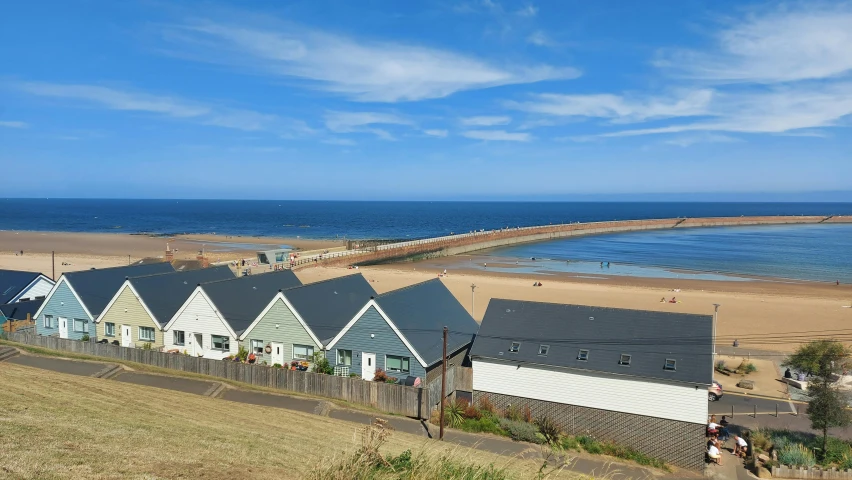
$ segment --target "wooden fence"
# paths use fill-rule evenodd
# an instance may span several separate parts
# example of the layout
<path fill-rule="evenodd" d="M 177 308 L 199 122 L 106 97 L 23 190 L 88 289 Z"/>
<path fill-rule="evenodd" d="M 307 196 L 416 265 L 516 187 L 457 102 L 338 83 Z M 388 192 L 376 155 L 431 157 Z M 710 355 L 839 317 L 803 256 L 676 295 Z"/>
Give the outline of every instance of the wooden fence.
<path fill-rule="evenodd" d="M 206 375 L 259 386 L 331 398 L 372 407 L 385 412 L 421 419 L 428 418 L 430 410 L 428 406 L 429 389 L 366 381 L 361 379 L 287 370 L 268 366 L 246 364 L 222 360 L 217 360 L 90 342 L 35 335 L 31 333 L 16 332 L 9 334 L 9 340 L 44 348 L 144 364 L 169 369 Z"/>
<path fill-rule="evenodd" d="M 2 324 L 2 330 L 6 333 L 12 333 L 17 331 L 35 326 L 35 321 L 31 319 L 25 320 L 12 320 L 10 319 Z"/>

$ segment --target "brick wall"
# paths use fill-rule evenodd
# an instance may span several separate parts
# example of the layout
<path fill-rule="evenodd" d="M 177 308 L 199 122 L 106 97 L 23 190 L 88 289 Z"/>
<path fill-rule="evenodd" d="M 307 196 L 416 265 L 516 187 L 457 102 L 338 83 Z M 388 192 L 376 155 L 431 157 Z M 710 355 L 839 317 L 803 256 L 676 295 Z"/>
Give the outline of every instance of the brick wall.
<path fill-rule="evenodd" d="M 703 470 L 705 457 L 705 425 L 570 405 L 480 391 L 475 391 L 473 397 L 477 405 L 481 397 L 486 397 L 499 409 L 503 409 L 510 404 L 521 407 L 529 406 L 534 418 L 545 416 L 559 423 L 568 435 L 589 435 L 599 440 L 608 440 L 618 444 L 631 447 L 646 454 L 663 460 L 675 466 L 691 470 Z"/>

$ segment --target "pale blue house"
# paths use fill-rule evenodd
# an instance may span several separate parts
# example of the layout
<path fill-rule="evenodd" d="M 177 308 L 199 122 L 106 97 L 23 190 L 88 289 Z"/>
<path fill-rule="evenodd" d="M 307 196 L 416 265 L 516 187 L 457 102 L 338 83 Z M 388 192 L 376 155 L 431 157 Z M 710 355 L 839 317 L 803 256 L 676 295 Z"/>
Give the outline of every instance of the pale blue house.
<path fill-rule="evenodd" d="M 447 326 L 449 331 L 448 350 L 449 364 L 461 366 L 468 364 L 467 353 L 479 326 L 476 322 L 438 278 L 377 296 L 369 301 L 361 310 L 326 346 L 328 360 L 335 366 L 348 367 L 350 372 L 361 375 L 365 380 L 372 380 L 377 369 L 384 370 L 388 375 L 401 379 L 411 376 L 428 382 L 440 375 L 443 327 Z"/>
<path fill-rule="evenodd" d="M 132 266 L 88 270 L 65 273 L 54 286 L 35 315 L 37 334 L 79 340 L 85 335 L 96 338 L 96 326 L 95 321 L 118 290 L 129 277 L 175 272 L 172 266 L 168 261 L 148 264 L 136 264 Z"/>

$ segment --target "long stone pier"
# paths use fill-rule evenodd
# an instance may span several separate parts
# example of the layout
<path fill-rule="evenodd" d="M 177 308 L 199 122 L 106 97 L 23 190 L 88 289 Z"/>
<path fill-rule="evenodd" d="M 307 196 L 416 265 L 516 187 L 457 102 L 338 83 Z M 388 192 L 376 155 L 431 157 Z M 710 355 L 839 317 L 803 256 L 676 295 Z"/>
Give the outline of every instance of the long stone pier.
<path fill-rule="evenodd" d="M 362 249 L 355 249 L 324 255 L 315 255 L 297 259 L 293 268 L 300 268 L 313 265 L 331 266 L 364 265 L 411 259 L 421 259 L 462 254 L 480 250 L 524 243 L 538 242 L 577 236 L 638 231 L 706 227 L 840 223 L 852 223 L 852 216 L 744 216 L 732 217 L 682 218 L 578 223 L 498 229 L 380 245 Z"/>

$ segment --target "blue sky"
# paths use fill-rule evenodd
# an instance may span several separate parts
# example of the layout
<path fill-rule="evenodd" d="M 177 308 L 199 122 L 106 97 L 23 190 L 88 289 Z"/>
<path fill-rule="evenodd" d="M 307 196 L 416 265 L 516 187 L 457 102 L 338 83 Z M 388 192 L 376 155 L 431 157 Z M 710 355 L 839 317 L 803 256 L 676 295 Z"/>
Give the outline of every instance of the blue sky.
<path fill-rule="evenodd" d="M 787 193 L 810 192 L 808 198 L 852 199 L 852 2 L 753 3 L 743 2 L 503 1 L 491 0 L 402 2 L 376 1 L 135 2 L 35 0 L 4 5 L 0 25 L 0 154 L 6 197 L 365 199 L 550 199 L 633 194 L 670 194 L 723 200 L 756 193 L 782 199 Z"/>

